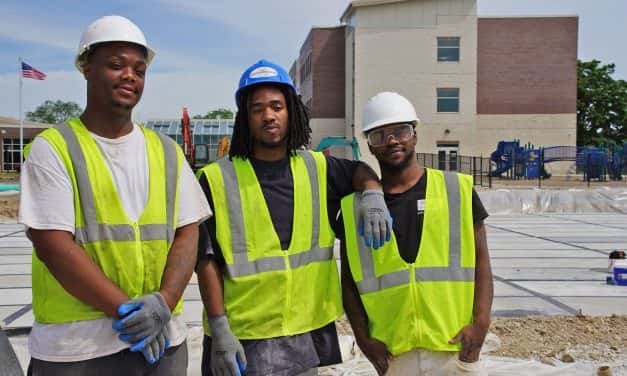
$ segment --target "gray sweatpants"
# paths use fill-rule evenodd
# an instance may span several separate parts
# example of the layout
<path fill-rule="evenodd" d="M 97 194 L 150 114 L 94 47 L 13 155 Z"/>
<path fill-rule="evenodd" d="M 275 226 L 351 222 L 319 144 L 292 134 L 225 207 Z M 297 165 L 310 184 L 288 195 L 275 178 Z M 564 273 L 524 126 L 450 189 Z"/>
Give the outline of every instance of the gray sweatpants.
<path fill-rule="evenodd" d="M 140 352 L 132 352 L 128 349 L 108 356 L 75 362 L 50 362 L 31 358 L 28 370 L 28 376 L 80 376 L 84 375 L 105 376 L 149 376 L 172 376 L 187 375 L 188 355 L 186 341 L 178 346 L 167 349 L 163 357 L 155 365 L 150 365 Z"/>

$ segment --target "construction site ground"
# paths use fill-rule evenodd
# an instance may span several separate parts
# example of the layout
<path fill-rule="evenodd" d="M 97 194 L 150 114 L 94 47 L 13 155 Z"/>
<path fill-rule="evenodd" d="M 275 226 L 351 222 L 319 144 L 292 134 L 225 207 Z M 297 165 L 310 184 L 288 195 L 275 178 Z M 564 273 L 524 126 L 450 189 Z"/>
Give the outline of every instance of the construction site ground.
<path fill-rule="evenodd" d="M 609 252 L 615 249 L 627 249 L 627 214 L 615 212 L 563 213 L 559 212 L 492 214 L 486 222 L 494 279 L 495 295 L 492 312 L 493 322 L 485 345 L 483 358 L 490 375 L 594 375 L 598 366 L 609 365 L 615 375 L 627 375 L 627 286 L 606 285 Z M 23 366 L 27 364 L 28 356 L 26 333 L 33 320 L 31 306 L 31 245 L 15 218 L 17 195 L 0 194 L 0 230 L 0 288 L 2 295 L 0 302 L 0 323 L 8 333 Z M 200 355 L 202 350 L 201 303 L 195 275 L 184 294 L 184 319 L 189 324 L 190 375 L 199 375 Z M 374 371 L 355 345 L 346 318 L 337 321 L 345 363 L 320 370 L 323 375 L 373 375 Z M 482 200 L 489 204 L 489 197 L 481 192 Z M 488 212 L 498 213 L 489 205 Z"/>

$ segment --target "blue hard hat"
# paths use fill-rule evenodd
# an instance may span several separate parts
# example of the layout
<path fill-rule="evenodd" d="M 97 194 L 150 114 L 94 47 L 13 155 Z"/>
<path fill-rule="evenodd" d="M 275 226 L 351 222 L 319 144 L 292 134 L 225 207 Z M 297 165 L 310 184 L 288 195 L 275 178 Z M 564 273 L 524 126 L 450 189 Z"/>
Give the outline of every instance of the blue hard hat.
<path fill-rule="evenodd" d="M 266 60 L 260 60 L 245 70 L 240 79 L 238 89 L 235 94 L 235 98 L 238 109 L 240 106 L 240 98 L 244 89 L 257 84 L 267 83 L 284 85 L 290 88 L 295 92 L 297 92 L 287 71 L 278 65 Z"/>

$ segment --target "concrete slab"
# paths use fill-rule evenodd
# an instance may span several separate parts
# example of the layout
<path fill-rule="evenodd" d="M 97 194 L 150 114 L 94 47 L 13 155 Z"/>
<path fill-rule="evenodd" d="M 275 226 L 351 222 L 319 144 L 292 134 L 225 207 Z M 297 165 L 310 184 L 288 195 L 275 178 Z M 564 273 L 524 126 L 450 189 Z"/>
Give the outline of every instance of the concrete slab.
<path fill-rule="evenodd" d="M 627 248 L 627 216 L 614 214 L 552 215 L 526 215 L 490 216 L 487 221 L 488 240 L 495 281 L 495 298 L 492 310 L 498 315 L 554 314 L 571 314 L 580 308 L 585 312 L 600 314 L 620 311 L 627 295 L 627 289 L 621 290 L 604 285 L 607 265 L 607 253 L 614 248 Z M 2 297 L 0 317 L 10 315 L 30 302 L 30 279 L 31 245 L 18 224 L 0 224 L 0 235 L 15 232 L 19 232 L 0 240 L 0 293 Z M 184 293 L 184 308 L 183 319 L 191 326 L 201 325 L 202 304 L 195 273 Z M 32 324 L 32 312 L 30 310 L 14 322 L 15 326 Z"/>
<path fill-rule="evenodd" d="M 572 313 L 552 304 L 538 297 L 502 297 L 494 300 L 492 308 L 492 314 L 495 316 L 517 316 L 540 315 L 568 315 Z"/>
<path fill-rule="evenodd" d="M 0 253 L 0 264 L 4 265 L 15 264 L 30 264 L 31 262 L 31 255 L 8 255 Z"/>
<path fill-rule="evenodd" d="M 8 317 L 18 310 L 24 306 L 22 305 L 18 305 L 10 306 L 12 305 L 8 305 L 6 306 L 0 306 L 0 325 L 4 326 L 5 325 L 1 322 L 3 321 Z"/>
<path fill-rule="evenodd" d="M 590 281 L 596 283 L 605 281 L 606 269 L 599 269 L 592 270 L 588 268 L 554 268 L 549 267 L 541 269 L 535 268 L 493 268 L 493 274 L 498 277 L 508 280 L 518 281 L 523 280 L 533 280 L 548 281 L 552 280 L 571 281 Z"/>
<path fill-rule="evenodd" d="M 608 262 L 607 258 L 526 258 L 509 258 L 507 259 L 492 259 L 492 266 L 495 268 L 506 267 L 529 268 L 587 268 L 607 268 Z"/>
<path fill-rule="evenodd" d="M 489 249 L 491 259 L 522 258 L 532 258 L 536 259 L 549 258 L 599 258 L 600 256 L 598 252 L 579 249 L 541 250 L 532 250 L 528 249 L 522 250 L 496 249 Z"/>
<path fill-rule="evenodd" d="M 30 274 L 28 275 L 0 275 L 0 289 L 5 288 L 31 287 L 31 278 Z"/>
<path fill-rule="evenodd" d="M 603 316 L 607 316 L 612 314 L 623 315 L 627 315 L 627 300 L 623 297 L 557 297 L 556 300 L 562 303 L 572 307 L 578 310 L 581 309 L 582 313 L 586 315 Z"/>
<path fill-rule="evenodd" d="M 23 313 L 23 314 L 10 324 L 6 327 L 11 328 L 25 328 L 32 327 L 32 325 L 34 321 L 34 315 L 32 309 L 28 309 L 28 310 Z"/>
<path fill-rule="evenodd" d="M 532 294 L 524 290 L 517 288 L 505 283 L 497 281 L 494 281 L 494 296 L 499 298 L 504 297 L 521 297 L 525 296 L 532 297 Z"/>
<path fill-rule="evenodd" d="M 0 275 L 6 275 L 25 274 L 29 274 L 30 276 L 31 270 L 31 265 L 29 264 L 21 264 L 17 265 L 0 265 Z"/>
<path fill-rule="evenodd" d="M 2 305 L 23 305 L 31 303 L 31 288 L 4 288 L 0 290 L 0 294 L 2 294 L 2 300 L 0 303 Z"/>
<path fill-rule="evenodd" d="M 202 325 L 202 314 L 203 306 L 202 301 L 184 301 L 184 306 L 182 316 L 184 320 L 188 325 L 193 326 L 198 326 Z"/>
<path fill-rule="evenodd" d="M 593 297 L 597 298 L 602 297 L 623 297 L 627 298 L 627 287 L 621 286 L 607 285 L 604 281 L 595 283 L 583 281 L 568 281 L 564 282 L 554 281 L 526 281 L 522 282 L 517 282 L 518 285 L 541 294 L 548 295 L 555 297 Z M 623 302 L 627 305 L 627 299 Z"/>
<path fill-rule="evenodd" d="M 0 255 L 31 255 L 32 253 L 32 249 L 30 248 L 19 248 L 21 247 L 13 248 L 0 246 Z"/>

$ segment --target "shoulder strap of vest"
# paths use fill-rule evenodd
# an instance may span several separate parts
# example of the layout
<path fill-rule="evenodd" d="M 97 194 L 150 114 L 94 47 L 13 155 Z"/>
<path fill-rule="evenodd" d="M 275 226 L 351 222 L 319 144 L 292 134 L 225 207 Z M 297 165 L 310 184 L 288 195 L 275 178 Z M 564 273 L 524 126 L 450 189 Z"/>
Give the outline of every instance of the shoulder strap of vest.
<path fill-rule="evenodd" d="M 166 203 L 167 225 L 167 236 L 168 244 L 172 244 L 174 240 L 175 228 L 175 205 L 177 194 L 177 184 L 179 181 L 179 167 L 176 143 L 168 136 L 155 131 L 161 142 L 164 152 L 166 167 L 165 165 L 166 185 Z"/>

